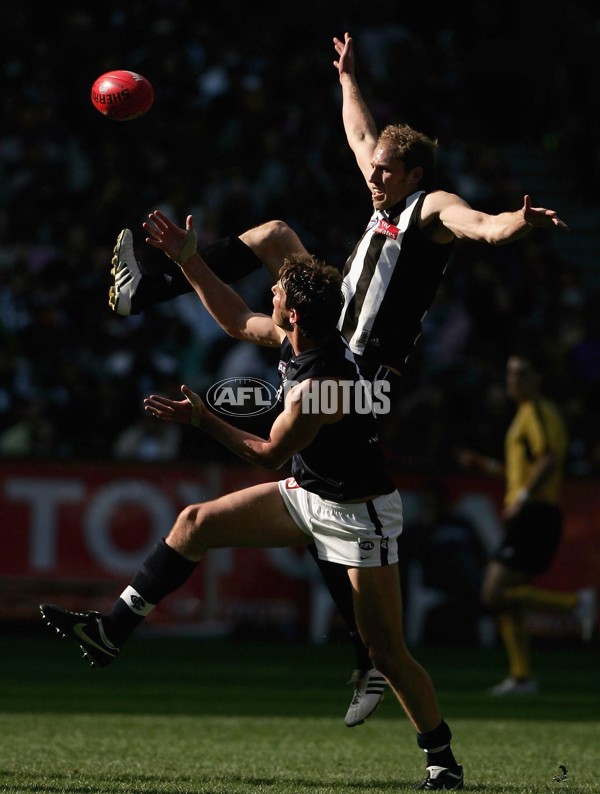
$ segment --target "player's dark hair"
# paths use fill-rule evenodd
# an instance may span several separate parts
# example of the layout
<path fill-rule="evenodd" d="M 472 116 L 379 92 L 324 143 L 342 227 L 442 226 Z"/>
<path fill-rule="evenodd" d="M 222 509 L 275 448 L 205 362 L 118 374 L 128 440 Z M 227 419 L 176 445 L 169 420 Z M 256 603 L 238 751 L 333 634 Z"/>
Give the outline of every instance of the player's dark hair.
<path fill-rule="evenodd" d="M 333 331 L 337 324 L 343 304 L 342 285 L 342 277 L 339 270 L 309 255 L 299 254 L 286 258 L 279 274 L 281 285 L 285 293 L 286 308 L 295 309 L 299 316 L 298 325 L 299 329 L 304 336 L 317 339 Z"/>
<path fill-rule="evenodd" d="M 430 190 L 436 177 L 438 141 L 429 137 L 406 124 L 389 124 L 379 134 L 378 144 L 390 147 L 392 156 L 402 161 L 408 172 L 419 165 L 423 170 L 423 176 L 421 182 L 421 187 L 426 190 Z"/>

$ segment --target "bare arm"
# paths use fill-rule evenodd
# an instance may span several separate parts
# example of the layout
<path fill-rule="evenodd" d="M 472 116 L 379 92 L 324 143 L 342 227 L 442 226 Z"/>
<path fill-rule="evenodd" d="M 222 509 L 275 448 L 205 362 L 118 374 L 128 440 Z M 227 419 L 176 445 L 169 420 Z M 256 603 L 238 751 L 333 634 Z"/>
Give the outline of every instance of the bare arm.
<path fill-rule="evenodd" d="M 459 452 L 459 460 L 462 467 L 468 470 L 472 470 L 499 478 L 505 476 L 505 468 L 503 463 L 491 457 L 483 455 L 472 450 L 466 449 Z M 556 466 L 556 457 L 553 452 L 548 451 L 535 462 L 529 480 L 523 487 L 527 492 L 527 496 L 535 496 L 536 492 L 548 478 Z"/>
<path fill-rule="evenodd" d="M 558 216 L 555 210 L 531 206 L 531 198 L 525 194 L 523 206 L 519 210 L 492 215 L 473 209 L 460 196 L 442 191 L 437 191 L 427 195 L 423 208 L 422 220 L 425 225 L 437 219 L 441 225 L 459 239 L 465 239 L 497 245 L 504 245 L 520 239 L 534 228 L 555 228 L 568 231 L 568 227 Z"/>
<path fill-rule="evenodd" d="M 511 503 L 506 505 L 503 511 L 503 517 L 507 519 L 511 518 L 517 514 L 530 499 L 535 500 L 537 491 L 549 477 L 556 466 L 556 458 L 553 452 L 547 452 L 538 459 L 532 469 L 528 482 L 524 484 L 523 488 L 516 494 L 516 498 Z"/>
<path fill-rule="evenodd" d="M 557 465 L 557 458 L 553 451 L 547 451 L 537 460 L 532 469 L 529 480 L 524 486 L 524 489 L 527 493 L 527 498 L 531 498 L 535 499 L 535 495 L 540 488 L 548 479 L 555 470 Z"/>
<path fill-rule="evenodd" d="M 308 379 L 292 387 L 286 395 L 285 408 L 276 418 L 271 428 L 268 439 L 264 439 L 233 426 L 208 410 L 201 398 L 184 385 L 181 389 L 185 399 L 178 401 L 152 394 L 144 400 L 145 411 L 162 420 L 192 425 L 208 434 L 243 460 L 266 469 L 277 469 L 284 465 L 294 454 L 310 444 L 322 426 L 339 420 L 342 413 L 330 414 L 303 410 L 302 394 L 311 389 L 312 380 Z M 344 401 L 338 400 L 341 407 Z"/>
<path fill-rule="evenodd" d="M 504 478 L 505 474 L 504 464 L 498 460 L 469 449 L 464 449 L 459 452 L 459 461 L 462 467 L 467 470 L 485 474 L 498 478 Z"/>
<path fill-rule="evenodd" d="M 371 162 L 378 137 L 378 133 L 374 119 L 365 102 L 360 91 L 355 75 L 355 61 L 353 41 L 349 34 L 345 33 L 343 42 L 335 36 L 333 40 L 338 59 L 334 61 L 334 66 L 338 69 L 339 79 L 342 90 L 342 118 L 348 142 L 355 155 L 359 168 L 367 182 L 372 169 Z"/>
<path fill-rule="evenodd" d="M 144 222 L 143 227 L 149 235 L 145 242 L 162 251 L 174 261 L 178 263 L 190 283 L 208 311 L 228 335 L 238 339 L 266 346 L 279 346 L 284 333 L 274 323 L 271 317 L 261 313 L 252 312 L 241 297 L 230 287 L 219 279 L 196 251 L 196 239 L 192 216 L 187 217 L 185 230 L 172 223 L 168 217 L 158 210 L 149 214 L 150 222 Z"/>

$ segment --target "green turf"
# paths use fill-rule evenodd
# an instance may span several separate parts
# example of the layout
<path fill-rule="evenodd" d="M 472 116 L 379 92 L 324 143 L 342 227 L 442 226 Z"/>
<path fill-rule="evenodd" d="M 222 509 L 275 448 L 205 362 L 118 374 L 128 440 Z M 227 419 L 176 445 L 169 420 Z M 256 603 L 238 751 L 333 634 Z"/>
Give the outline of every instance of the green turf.
<path fill-rule="evenodd" d="M 117 663 L 103 671 L 85 666 L 74 643 L 52 637 L 0 636 L 0 791 L 15 794 L 114 794 L 122 792 L 146 794 L 322 794 L 399 792 L 410 790 L 423 775 L 424 757 L 416 747 L 414 732 L 393 698 L 388 694 L 376 715 L 364 725 L 349 731 L 342 722 L 352 688 L 343 684 L 353 664 L 349 648 L 341 642 L 319 647 L 301 643 L 257 643 L 209 640 L 132 638 Z M 519 794 L 556 791 L 583 794 L 600 792 L 600 677 L 598 649 L 575 646 L 559 649 L 545 646 L 534 651 L 543 693 L 534 697 L 494 699 L 485 690 L 504 674 L 504 657 L 499 649 L 459 648 L 425 648 L 414 652 L 434 677 L 443 713 L 453 727 L 455 755 L 465 765 L 467 790 L 484 794 Z M 566 781 L 553 781 L 561 762 L 569 767 Z"/>

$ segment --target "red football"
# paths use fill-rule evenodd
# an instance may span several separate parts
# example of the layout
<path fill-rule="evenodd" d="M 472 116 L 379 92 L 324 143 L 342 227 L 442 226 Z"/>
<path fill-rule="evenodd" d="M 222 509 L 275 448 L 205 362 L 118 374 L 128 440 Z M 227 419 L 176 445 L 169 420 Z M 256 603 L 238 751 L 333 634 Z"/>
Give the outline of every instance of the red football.
<path fill-rule="evenodd" d="M 106 73 L 97 78 L 92 87 L 91 94 L 91 102 L 99 112 L 111 119 L 119 121 L 125 121 L 137 118 L 145 114 L 153 104 L 154 98 L 154 90 L 150 82 L 140 74 L 126 70 L 114 70 Z"/>

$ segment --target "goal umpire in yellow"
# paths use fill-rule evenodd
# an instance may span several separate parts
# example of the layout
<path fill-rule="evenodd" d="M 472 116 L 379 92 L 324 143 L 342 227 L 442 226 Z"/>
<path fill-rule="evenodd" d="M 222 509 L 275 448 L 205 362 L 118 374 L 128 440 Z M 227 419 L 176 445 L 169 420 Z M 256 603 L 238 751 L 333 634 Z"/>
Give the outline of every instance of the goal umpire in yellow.
<path fill-rule="evenodd" d="M 561 592 L 535 587 L 532 583 L 535 577 L 548 570 L 557 553 L 563 530 L 563 517 L 560 503 L 568 446 L 568 436 L 564 420 L 555 405 L 541 393 L 543 368 L 534 351 L 510 355 L 506 368 L 507 395 L 516 403 L 517 409 L 505 437 L 505 464 L 468 450 L 462 453 L 462 463 L 491 475 L 504 477 L 506 485 L 503 510 L 504 536 L 499 547 L 489 562 L 485 573 L 482 590 L 483 603 L 497 614 L 499 631 L 508 655 L 509 668 L 508 676 L 491 690 L 493 695 L 534 694 L 538 691 L 538 683 L 532 674 L 527 614 L 528 608 L 574 612 L 581 622 L 583 640 L 590 640 L 596 620 L 596 596 L 593 590 L 588 589 L 577 592 Z"/>

